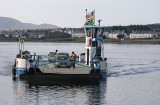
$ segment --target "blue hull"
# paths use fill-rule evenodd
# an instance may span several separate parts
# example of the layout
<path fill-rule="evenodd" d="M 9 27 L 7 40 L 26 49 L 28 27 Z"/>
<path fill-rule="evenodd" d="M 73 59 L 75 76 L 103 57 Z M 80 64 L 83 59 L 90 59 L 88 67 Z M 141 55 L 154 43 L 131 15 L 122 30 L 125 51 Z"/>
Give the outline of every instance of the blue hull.
<path fill-rule="evenodd" d="M 26 72 L 26 68 L 16 68 L 16 74 L 19 75 L 27 73 Z"/>
<path fill-rule="evenodd" d="M 102 77 L 106 77 L 107 75 L 107 70 L 100 70 L 100 74 Z"/>

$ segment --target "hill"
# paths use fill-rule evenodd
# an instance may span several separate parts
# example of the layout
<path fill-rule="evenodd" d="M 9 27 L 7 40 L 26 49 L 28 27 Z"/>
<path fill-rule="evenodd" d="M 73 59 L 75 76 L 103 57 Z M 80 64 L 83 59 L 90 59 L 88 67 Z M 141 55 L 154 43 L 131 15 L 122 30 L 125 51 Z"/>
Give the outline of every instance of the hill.
<path fill-rule="evenodd" d="M 0 17 L 0 30 L 7 30 L 11 29 L 12 30 L 17 30 L 32 29 L 52 29 L 59 28 L 59 27 L 54 25 L 48 24 L 42 24 L 38 25 L 29 23 L 24 23 L 18 20 L 12 18 L 6 17 Z"/>

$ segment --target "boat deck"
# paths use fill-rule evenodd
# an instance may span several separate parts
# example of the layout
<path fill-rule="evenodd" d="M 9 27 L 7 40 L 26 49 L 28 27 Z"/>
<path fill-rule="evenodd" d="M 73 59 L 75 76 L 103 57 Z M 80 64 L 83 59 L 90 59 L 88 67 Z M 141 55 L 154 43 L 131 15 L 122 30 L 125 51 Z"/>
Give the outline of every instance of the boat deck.
<path fill-rule="evenodd" d="M 52 63 L 44 61 L 40 61 L 38 64 L 37 68 L 39 68 L 39 70 L 43 73 L 47 73 L 62 74 L 89 74 L 90 73 L 92 68 L 83 63 L 76 62 L 75 67 L 76 68 L 70 67 L 72 68 L 62 67 L 56 67 L 55 68 L 54 63 Z M 36 62 L 32 63 L 35 64 L 35 63 Z"/>

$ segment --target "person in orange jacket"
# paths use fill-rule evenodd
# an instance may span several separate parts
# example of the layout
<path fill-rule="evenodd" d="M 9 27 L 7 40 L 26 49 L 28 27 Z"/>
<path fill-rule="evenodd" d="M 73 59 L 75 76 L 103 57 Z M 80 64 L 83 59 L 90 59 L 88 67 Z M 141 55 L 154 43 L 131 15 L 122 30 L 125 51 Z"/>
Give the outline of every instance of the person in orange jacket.
<path fill-rule="evenodd" d="M 77 56 L 73 51 L 71 55 L 71 60 L 76 60 L 77 58 Z"/>
<path fill-rule="evenodd" d="M 72 64 L 73 68 L 75 68 L 75 64 L 77 57 L 77 56 L 73 51 L 71 55 Z"/>

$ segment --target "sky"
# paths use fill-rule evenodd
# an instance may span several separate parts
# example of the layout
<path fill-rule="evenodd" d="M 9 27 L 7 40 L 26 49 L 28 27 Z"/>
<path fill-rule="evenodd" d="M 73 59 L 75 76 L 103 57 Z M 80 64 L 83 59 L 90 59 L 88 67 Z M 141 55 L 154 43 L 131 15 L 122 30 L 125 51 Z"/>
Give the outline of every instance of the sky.
<path fill-rule="evenodd" d="M 118 25 L 124 25 L 141 24 L 145 24 L 160 23 L 160 0 L 0 0 L 0 16 L 14 18 L 21 21 L 25 23 L 42 24 L 46 23 L 47 24 L 51 24 L 56 25 L 60 27 L 69 27 L 78 28 L 83 26 L 85 22 L 85 14 L 86 14 L 85 10 L 91 11 L 95 9 L 96 23 L 97 24 L 97 19 L 102 19 L 101 25 L 109 26 Z"/>

